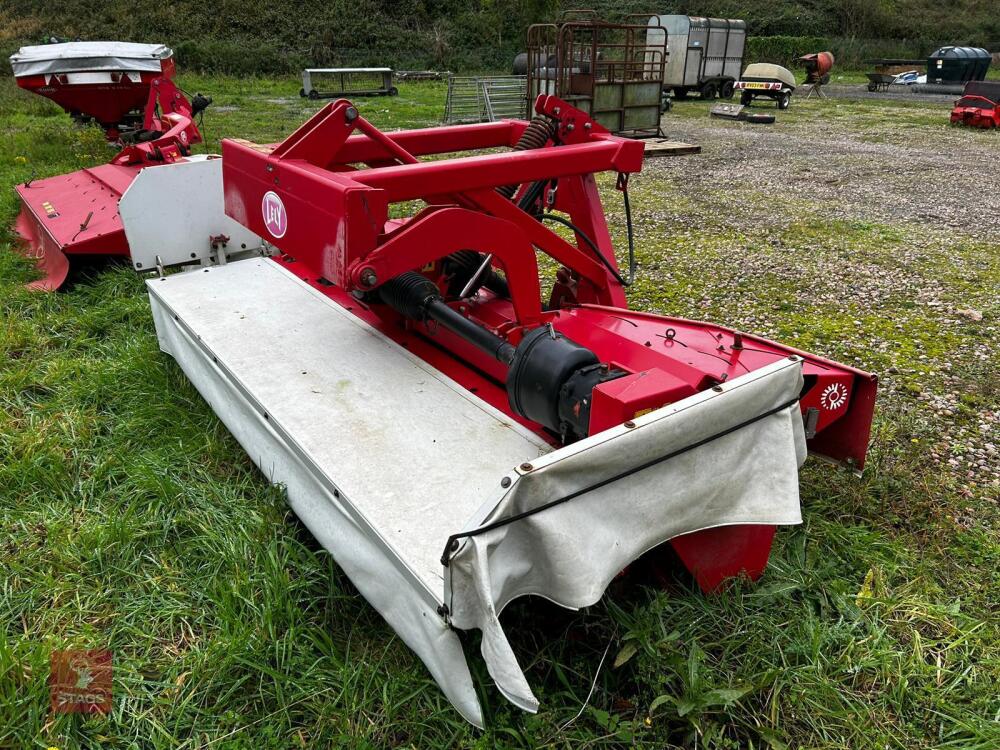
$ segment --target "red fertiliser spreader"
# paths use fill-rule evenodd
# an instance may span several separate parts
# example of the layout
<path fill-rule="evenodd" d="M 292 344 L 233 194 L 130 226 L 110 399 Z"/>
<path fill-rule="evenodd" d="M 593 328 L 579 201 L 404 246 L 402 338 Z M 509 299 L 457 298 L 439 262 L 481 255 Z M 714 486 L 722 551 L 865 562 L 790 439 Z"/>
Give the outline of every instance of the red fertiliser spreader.
<path fill-rule="evenodd" d="M 116 142 L 126 133 L 142 124 L 143 111 L 153 80 L 173 78 L 175 67 L 171 49 L 161 44 L 143 44 L 114 41 L 87 41 L 49 44 L 23 47 L 9 58 L 18 87 L 52 99 L 75 119 L 82 122 L 94 121 L 103 128 L 109 141 Z"/>
<path fill-rule="evenodd" d="M 589 607 L 634 560 L 679 558 L 701 588 L 711 592 L 733 577 L 762 575 L 777 527 L 801 522 L 797 472 L 808 451 L 859 471 L 865 462 L 876 392 L 874 375 L 723 325 L 630 309 L 627 292 L 636 270 L 628 178 L 642 169 L 644 143 L 613 136 L 590 117 L 551 95 L 537 98 L 532 119 L 383 133 L 345 99 L 330 103 L 277 145 L 224 139 L 221 164 L 225 214 L 275 249 L 276 254 L 154 277 L 147 282 L 161 349 L 169 352 L 269 480 L 283 487 L 292 508 L 364 595 L 421 658 L 454 705 L 471 721 L 482 725 L 483 715 L 457 630 L 481 629 L 481 650 L 490 676 L 506 699 L 531 712 L 539 706 L 499 619 L 500 611 L 517 596 L 536 595 L 570 608 Z M 144 170 L 120 206 L 135 261 L 148 264 L 200 214 L 197 203 L 170 210 L 161 200 L 174 168 Z M 623 200 L 629 262 L 619 266 L 596 175 L 611 173 L 604 197 Z"/>
<path fill-rule="evenodd" d="M 950 122 L 954 124 L 985 129 L 1000 127 L 1000 82 L 994 81 L 971 81 L 966 84 L 962 97 L 956 101 L 950 116 Z"/>

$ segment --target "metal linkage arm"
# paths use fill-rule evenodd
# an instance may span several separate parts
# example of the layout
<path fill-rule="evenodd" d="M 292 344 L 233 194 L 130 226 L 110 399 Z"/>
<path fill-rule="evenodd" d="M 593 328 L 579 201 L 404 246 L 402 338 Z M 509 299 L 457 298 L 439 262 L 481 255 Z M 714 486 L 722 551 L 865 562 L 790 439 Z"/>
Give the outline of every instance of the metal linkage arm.
<path fill-rule="evenodd" d="M 230 141 L 223 142 L 226 212 L 328 280 L 347 289 L 373 290 L 400 273 L 420 268 L 461 249 L 492 253 L 505 268 L 517 317 L 522 325 L 540 320 L 540 293 L 533 247 L 545 252 L 580 276 L 591 291 L 587 301 L 622 305 L 624 294 L 609 267 L 615 262 L 592 175 L 600 171 L 635 172 L 641 169 L 643 144 L 612 136 L 584 113 L 555 98 L 541 96 L 535 110 L 551 125 L 550 140 L 535 148 L 421 162 L 416 155 L 516 145 L 529 124 L 516 121 L 386 134 L 367 121 L 350 102 L 341 99 L 325 107 L 282 142 L 271 148 Z M 604 258 L 596 258 L 593 249 L 572 245 L 498 191 L 498 187 L 565 182 L 569 206 L 563 207 L 593 239 Z M 418 198 L 439 211 L 405 221 L 388 222 L 388 205 Z M 459 210 L 443 213 L 442 206 L 458 206 Z"/>
<path fill-rule="evenodd" d="M 143 130 L 154 137 L 127 146 L 110 162 L 116 165 L 173 162 L 189 154 L 191 145 L 201 142 L 202 137 L 194 121 L 195 111 L 191 104 L 170 78 L 162 77 L 152 81 L 145 111 Z M 204 99 L 205 106 L 212 100 Z"/>

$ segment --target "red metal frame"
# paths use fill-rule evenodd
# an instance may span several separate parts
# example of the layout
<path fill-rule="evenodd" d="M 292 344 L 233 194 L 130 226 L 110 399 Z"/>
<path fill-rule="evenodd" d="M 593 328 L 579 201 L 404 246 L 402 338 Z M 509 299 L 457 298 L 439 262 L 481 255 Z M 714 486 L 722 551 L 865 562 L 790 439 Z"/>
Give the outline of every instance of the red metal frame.
<path fill-rule="evenodd" d="M 950 123 L 985 129 L 1000 127 L 1000 103 L 979 95 L 965 95 L 954 104 L 950 117 Z"/>
<path fill-rule="evenodd" d="M 190 146 L 202 140 L 194 120 L 191 105 L 169 78 L 160 78 L 151 82 L 147 93 L 144 129 L 155 135 L 152 139 L 126 146 L 107 164 L 39 180 L 30 180 L 15 187 L 22 205 L 15 227 L 22 252 L 35 260 L 45 276 L 28 286 L 35 289 L 53 290 L 62 285 L 69 271 L 68 255 L 105 255 L 129 257 L 129 248 L 118 212 L 118 201 L 142 168 L 181 161 L 190 151 Z"/>
<path fill-rule="evenodd" d="M 284 251 L 278 261 L 330 298 L 555 445 L 558 437 L 512 412 L 504 386 L 506 367 L 448 330 L 405 319 L 367 293 L 401 273 L 418 270 L 447 290 L 443 261 L 454 251 L 470 249 L 492 254 L 494 264 L 507 275 L 510 299 L 483 290 L 469 298 L 447 300 L 456 311 L 516 345 L 526 331 L 545 323 L 628 375 L 595 387 L 589 427 L 592 434 L 793 354 L 801 356 L 806 385 L 800 398 L 811 450 L 860 469 L 865 461 L 877 381 L 868 373 L 724 327 L 628 310 L 594 176 L 597 171 L 614 171 L 625 175 L 641 170 L 643 143 L 613 137 L 586 115 L 549 96 L 536 101 L 535 112 L 557 124 L 557 136 L 545 147 L 527 151 L 510 151 L 529 124 L 515 121 L 384 134 L 371 125 L 345 99 L 329 104 L 279 145 L 259 146 L 242 141 L 222 141 L 226 212 Z M 734 526 L 680 537 L 672 543 L 705 590 L 742 571 L 754 578 L 763 570 L 774 529 Z M 550 180 L 544 195 L 550 209 L 560 211 L 593 240 L 604 259 L 600 263 L 580 236 L 570 243 L 494 188 L 517 184 L 519 197 L 536 180 Z M 558 292 L 543 309 L 535 250 L 545 253 L 562 265 Z M 389 205 L 419 199 L 426 205 L 409 219 L 389 219 Z M 503 152 L 421 161 L 418 156 L 501 148 Z"/>

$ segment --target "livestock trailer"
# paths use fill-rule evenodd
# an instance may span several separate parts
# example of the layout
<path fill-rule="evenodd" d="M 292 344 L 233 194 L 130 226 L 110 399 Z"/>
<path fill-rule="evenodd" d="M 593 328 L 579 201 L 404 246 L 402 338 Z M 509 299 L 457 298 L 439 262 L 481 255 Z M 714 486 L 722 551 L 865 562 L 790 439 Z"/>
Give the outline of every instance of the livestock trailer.
<path fill-rule="evenodd" d="M 705 99 L 733 97 L 735 82 L 742 71 L 746 42 L 746 23 L 742 20 L 696 17 L 684 15 L 654 15 L 648 21 L 647 44 L 651 46 L 666 43 L 669 50 L 663 81 L 664 89 L 672 91 L 675 98 L 682 99 L 692 92 L 698 92 Z"/>
<path fill-rule="evenodd" d="M 566 11 L 556 24 L 533 24 L 527 31 L 527 102 L 531 105 L 539 95 L 556 96 L 591 116 L 595 121 L 613 133 L 635 136 L 661 135 L 660 118 L 662 111 L 662 83 L 667 55 L 666 36 L 662 28 L 658 43 L 650 41 L 646 15 L 627 17 L 623 23 L 608 23 L 597 18 L 593 11 Z"/>

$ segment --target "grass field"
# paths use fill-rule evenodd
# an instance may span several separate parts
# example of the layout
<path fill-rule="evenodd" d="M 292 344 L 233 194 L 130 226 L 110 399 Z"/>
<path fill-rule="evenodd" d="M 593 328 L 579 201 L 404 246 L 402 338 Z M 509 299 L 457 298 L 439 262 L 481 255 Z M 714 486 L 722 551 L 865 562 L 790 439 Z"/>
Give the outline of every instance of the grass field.
<path fill-rule="evenodd" d="M 142 279 L 122 266 L 83 272 L 60 294 L 29 293 L 20 287 L 35 271 L 0 240 L 0 748 L 604 747 L 914 749 L 994 750 L 1000 746 L 1000 548 L 998 533 L 1000 246 L 996 212 L 963 223 L 962 205 L 935 214 L 905 200 L 931 182 L 976 206 L 997 196 L 1000 135 L 947 129 L 947 107 L 898 102 L 797 102 L 772 131 L 707 120 L 705 104 L 686 101 L 663 120 L 669 132 L 704 144 L 704 155 L 653 162 L 634 183 L 641 280 L 630 293 L 636 307 L 732 324 L 872 370 L 884 377 L 868 468 L 862 478 L 810 460 L 801 474 L 805 524 L 781 531 L 765 578 L 706 598 L 680 572 L 668 587 L 616 584 L 600 604 L 577 614 L 523 599 L 504 612 L 504 622 L 543 707 L 535 717 L 511 708 L 488 684 L 482 691 L 490 728 L 478 733 L 452 710 L 423 668 L 286 508 L 281 490 L 270 487 L 169 358 L 158 351 Z M 99 130 L 76 128 L 59 109 L 0 78 L 0 225 L 16 216 L 14 183 L 108 161 L 110 153 Z M 295 128 L 319 105 L 297 98 L 297 82 L 181 77 L 183 87 L 216 97 L 205 119 L 209 151 L 226 135 L 273 142 Z M 107 718 L 48 715 L 49 653 L 61 648 L 109 648 L 115 653 L 115 708 Z M 383 128 L 435 125 L 443 112 L 444 86 L 402 85 L 400 97 L 360 101 L 363 114 Z M 967 183 L 942 187 L 934 178 L 964 153 L 984 166 Z M 866 187 L 879 179 L 898 213 L 866 209 Z M 602 179 L 615 236 L 624 235 L 622 212 L 610 179 Z M 807 163 L 804 144 L 826 142 Z M 785 145 L 789 158 L 759 159 Z M 898 170 L 878 160 L 899 153 Z M 941 159 L 921 167 L 927 148 Z"/>

